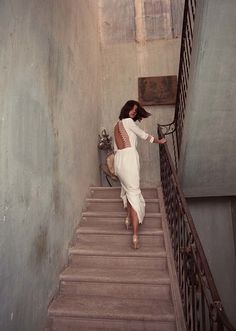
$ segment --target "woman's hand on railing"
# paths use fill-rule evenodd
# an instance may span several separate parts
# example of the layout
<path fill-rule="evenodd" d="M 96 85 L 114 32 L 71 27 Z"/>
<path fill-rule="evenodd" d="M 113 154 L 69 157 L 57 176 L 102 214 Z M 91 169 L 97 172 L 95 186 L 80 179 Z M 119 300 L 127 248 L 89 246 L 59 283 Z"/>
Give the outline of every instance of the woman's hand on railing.
<path fill-rule="evenodd" d="M 157 139 L 159 138 L 154 138 L 154 143 L 162 144 L 166 143 L 166 139 L 165 138 Z"/>

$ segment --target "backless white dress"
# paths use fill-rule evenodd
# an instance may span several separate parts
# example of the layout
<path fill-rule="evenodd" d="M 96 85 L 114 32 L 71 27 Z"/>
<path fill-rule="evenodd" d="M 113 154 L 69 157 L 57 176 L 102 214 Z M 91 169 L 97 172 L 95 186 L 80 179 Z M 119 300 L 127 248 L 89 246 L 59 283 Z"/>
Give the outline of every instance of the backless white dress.
<path fill-rule="evenodd" d="M 122 139 L 125 144 L 125 148 L 121 149 L 117 148 L 116 140 L 114 138 L 114 148 L 115 154 L 114 163 L 115 173 L 120 180 L 121 184 L 121 196 L 125 209 L 127 206 L 127 199 L 137 214 L 140 225 L 143 221 L 145 213 L 145 201 L 141 193 L 140 186 L 140 169 L 139 156 L 136 148 L 137 146 L 137 137 L 146 140 L 150 137 L 150 142 L 153 142 L 154 138 L 145 132 L 136 125 L 132 118 L 126 118 L 117 122 L 118 126 Z"/>

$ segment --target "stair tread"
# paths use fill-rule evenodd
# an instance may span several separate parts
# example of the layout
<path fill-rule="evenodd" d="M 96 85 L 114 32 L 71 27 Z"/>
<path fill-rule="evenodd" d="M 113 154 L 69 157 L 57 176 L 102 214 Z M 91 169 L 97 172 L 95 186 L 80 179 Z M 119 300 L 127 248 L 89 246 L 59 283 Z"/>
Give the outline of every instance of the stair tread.
<path fill-rule="evenodd" d="M 97 217 L 101 218 L 101 217 L 120 218 L 125 219 L 123 218 L 127 216 L 127 212 L 125 210 L 123 211 L 83 211 L 82 216 L 83 217 L 90 216 Z M 149 212 L 145 214 L 144 221 L 148 218 L 159 218 L 161 217 L 161 213 L 159 212 Z"/>
<path fill-rule="evenodd" d="M 150 321 L 174 321 L 174 314 L 173 305 L 170 300 L 138 299 L 132 299 L 112 297 L 80 296 L 69 296 L 59 295 L 52 303 L 49 308 L 49 315 L 58 316 L 67 316 L 85 318 L 91 317 L 92 319 L 97 318 L 118 319 Z"/>
<path fill-rule="evenodd" d="M 90 224 L 85 225 L 84 223 L 83 225 L 79 227 L 76 231 L 77 234 L 106 234 L 125 235 L 129 235 L 129 237 L 132 233 L 132 228 L 128 230 L 126 230 L 123 224 L 117 224 L 115 227 L 113 223 L 109 226 L 105 225 L 99 225 L 99 227 L 95 225 L 91 226 Z M 139 233 L 141 238 L 143 234 L 144 235 L 148 236 L 156 235 L 163 235 L 163 230 L 156 228 L 151 228 L 140 227 Z"/>
<path fill-rule="evenodd" d="M 106 187 L 96 186 L 92 186 L 89 188 L 91 192 L 92 191 L 94 190 L 97 191 L 108 191 L 106 192 L 113 191 L 120 191 L 121 189 L 121 187 L 119 186 L 113 187 L 115 186 L 111 187 Z M 162 185 L 155 187 L 141 187 L 141 192 L 150 191 L 154 191 L 156 192 L 159 186 L 160 188 L 161 186 Z"/>
<path fill-rule="evenodd" d="M 94 268 L 98 267 L 101 268 L 109 268 L 113 266 L 123 269 L 125 268 L 146 269 L 152 269 L 154 268 L 158 270 L 167 270 L 167 260 L 166 253 L 163 257 L 163 254 L 158 256 L 139 256 L 135 255 L 125 256 L 103 255 L 79 254 L 75 253 L 70 256 L 70 265 L 74 267 L 87 268 L 93 267 Z"/>
<path fill-rule="evenodd" d="M 90 186 L 89 188 L 90 190 L 107 191 L 120 191 L 121 187 L 122 186 L 111 186 L 113 187 L 109 186 Z M 156 191 L 158 187 L 161 187 L 161 185 L 157 185 L 157 187 L 140 187 L 141 191 L 147 191 L 151 190 Z"/>
<path fill-rule="evenodd" d="M 99 202 L 103 203 L 108 202 L 118 202 L 122 203 L 122 199 L 120 198 L 112 198 L 106 197 L 108 198 L 86 198 L 86 201 L 89 202 Z M 157 198 L 146 198 L 145 201 L 146 203 L 151 202 L 159 202 L 159 199 Z"/>
<path fill-rule="evenodd" d="M 94 188 L 90 188 L 88 197 L 93 198 L 120 198 L 121 188 L 119 187 L 110 187 L 112 188 L 106 187 L 98 187 Z M 158 189 L 156 188 L 141 188 L 142 196 L 143 194 L 144 199 L 153 198 L 158 198 Z"/>
<path fill-rule="evenodd" d="M 80 229 L 89 228 L 93 229 L 102 230 L 100 229 L 108 230 L 112 229 L 116 231 L 121 231 L 125 232 L 126 228 L 124 222 L 124 218 L 99 217 L 95 217 L 85 216 L 79 224 L 77 231 Z M 140 233 L 145 232 L 151 230 L 151 231 L 156 230 L 162 230 L 162 221 L 160 217 L 158 218 L 146 218 L 143 223 L 139 228 Z"/>
<path fill-rule="evenodd" d="M 99 233 L 95 232 L 87 233 L 88 232 L 83 233 L 79 233 L 76 241 L 77 241 L 78 245 L 86 244 L 89 246 L 94 245 L 92 246 L 98 248 L 106 246 L 110 250 L 118 250 L 123 247 L 127 247 L 131 246 L 132 236 L 132 232 L 124 231 L 119 234 L 113 232 L 111 233 Z M 144 233 L 139 235 L 139 241 L 142 247 L 142 251 L 145 248 L 151 251 L 158 249 L 158 247 L 163 247 L 163 249 L 165 245 L 164 240 L 164 234 L 162 233 L 157 234 L 153 233 L 147 234 Z"/>
<path fill-rule="evenodd" d="M 54 326 L 53 330 L 62 331 L 79 331 L 77 330 L 89 331 L 142 331 L 146 330 L 151 331 L 176 331 L 175 321 L 146 321 L 138 320 L 134 321 L 130 320 L 114 319 L 102 319 L 102 320 L 98 318 L 94 319 L 85 318 L 81 318 L 61 317 L 58 316 L 53 318 L 53 326 Z"/>
<path fill-rule="evenodd" d="M 153 284 L 170 284 L 170 279 L 167 270 L 147 269 L 125 268 L 126 269 L 114 268 L 105 269 L 103 268 L 86 268 L 72 267 L 68 267 L 61 273 L 60 278 L 61 280 L 72 281 L 102 282 L 125 283 L 132 283 Z"/>
<path fill-rule="evenodd" d="M 81 222 L 79 223 L 79 227 L 82 226 L 84 225 L 82 224 L 90 224 L 99 225 L 96 223 L 100 222 L 98 223 L 111 224 L 122 224 L 124 227 L 124 223 L 125 217 L 115 216 L 106 215 L 106 217 L 99 216 L 95 217 L 90 217 L 89 215 L 85 215 Z M 144 218 L 143 225 L 146 226 L 150 224 L 156 225 L 160 223 L 162 219 L 160 214 L 158 215 L 153 217 L 149 217 L 145 216 Z M 89 212 L 84 212 L 84 214 L 90 213 L 91 211 Z"/>
<path fill-rule="evenodd" d="M 104 242 L 86 244 L 79 242 L 81 243 L 76 243 L 74 246 L 69 249 L 69 253 L 71 254 L 92 255 L 99 256 L 97 255 L 114 256 L 134 256 L 139 257 L 137 256 L 150 257 L 165 257 L 166 255 L 166 251 L 164 247 L 155 247 L 155 250 L 152 250 L 150 246 L 144 246 L 137 250 L 134 250 L 131 246 L 125 246 L 116 244 L 112 245 L 108 243 Z M 142 241 L 141 244 L 142 246 Z"/>

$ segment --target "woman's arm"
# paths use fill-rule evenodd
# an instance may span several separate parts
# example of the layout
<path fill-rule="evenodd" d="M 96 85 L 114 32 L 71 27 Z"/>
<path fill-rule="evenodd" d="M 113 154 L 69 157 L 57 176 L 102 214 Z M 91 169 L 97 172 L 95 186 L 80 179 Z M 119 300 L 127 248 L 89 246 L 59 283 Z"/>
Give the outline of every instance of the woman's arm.
<path fill-rule="evenodd" d="M 136 125 L 137 124 L 133 121 L 134 120 L 130 118 L 128 122 L 126 123 L 130 123 L 127 125 L 129 125 L 129 129 L 133 132 L 140 138 L 144 140 L 147 140 L 149 136 L 149 134 L 144 131 Z"/>
<path fill-rule="evenodd" d="M 136 135 L 142 139 L 149 141 L 150 143 L 154 143 L 163 144 L 167 141 L 166 140 L 165 138 L 159 139 L 158 138 L 151 135 L 150 135 L 138 127 L 132 119 L 130 119 L 129 123 L 129 127 L 131 131 L 133 131 Z"/>
<path fill-rule="evenodd" d="M 152 137 L 154 138 L 153 143 L 163 144 L 166 143 L 166 139 L 165 138 L 159 139 L 156 137 Z"/>

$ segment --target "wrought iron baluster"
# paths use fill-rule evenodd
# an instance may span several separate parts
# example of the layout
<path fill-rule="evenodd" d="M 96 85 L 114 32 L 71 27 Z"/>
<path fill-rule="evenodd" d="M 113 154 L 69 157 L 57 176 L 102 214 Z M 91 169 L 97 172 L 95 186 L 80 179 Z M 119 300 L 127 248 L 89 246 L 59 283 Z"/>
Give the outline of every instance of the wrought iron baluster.
<path fill-rule="evenodd" d="M 175 169 L 167 145 L 160 145 L 161 178 L 168 224 L 169 228 L 179 284 L 181 296 L 187 329 L 191 331 L 207 331 L 211 330 L 216 331 L 221 331 L 225 330 L 236 331 L 230 322 L 225 313 L 208 264 L 204 252 L 185 199 L 181 190 Z M 158 129 L 159 138 L 164 137 L 160 125 Z"/>
<path fill-rule="evenodd" d="M 177 148 L 176 148 L 178 156 L 180 155 L 180 151 L 182 140 L 184 121 L 186 108 L 186 104 L 187 94 L 189 82 L 191 59 L 192 49 L 194 34 L 194 26 L 196 7 L 196 0 L 185 0 L 183 19 L 182 35 L 181 39 L 181 43 L 180 58 L 178 75 L 177 94 L 176 99 L 175 112 L 173 124 L 174 124 L 175 130 L 165 133 L 168 134 L 175 135 L 176 142 Z M 177 160 L 175 165 L 177 170 Z"/>

